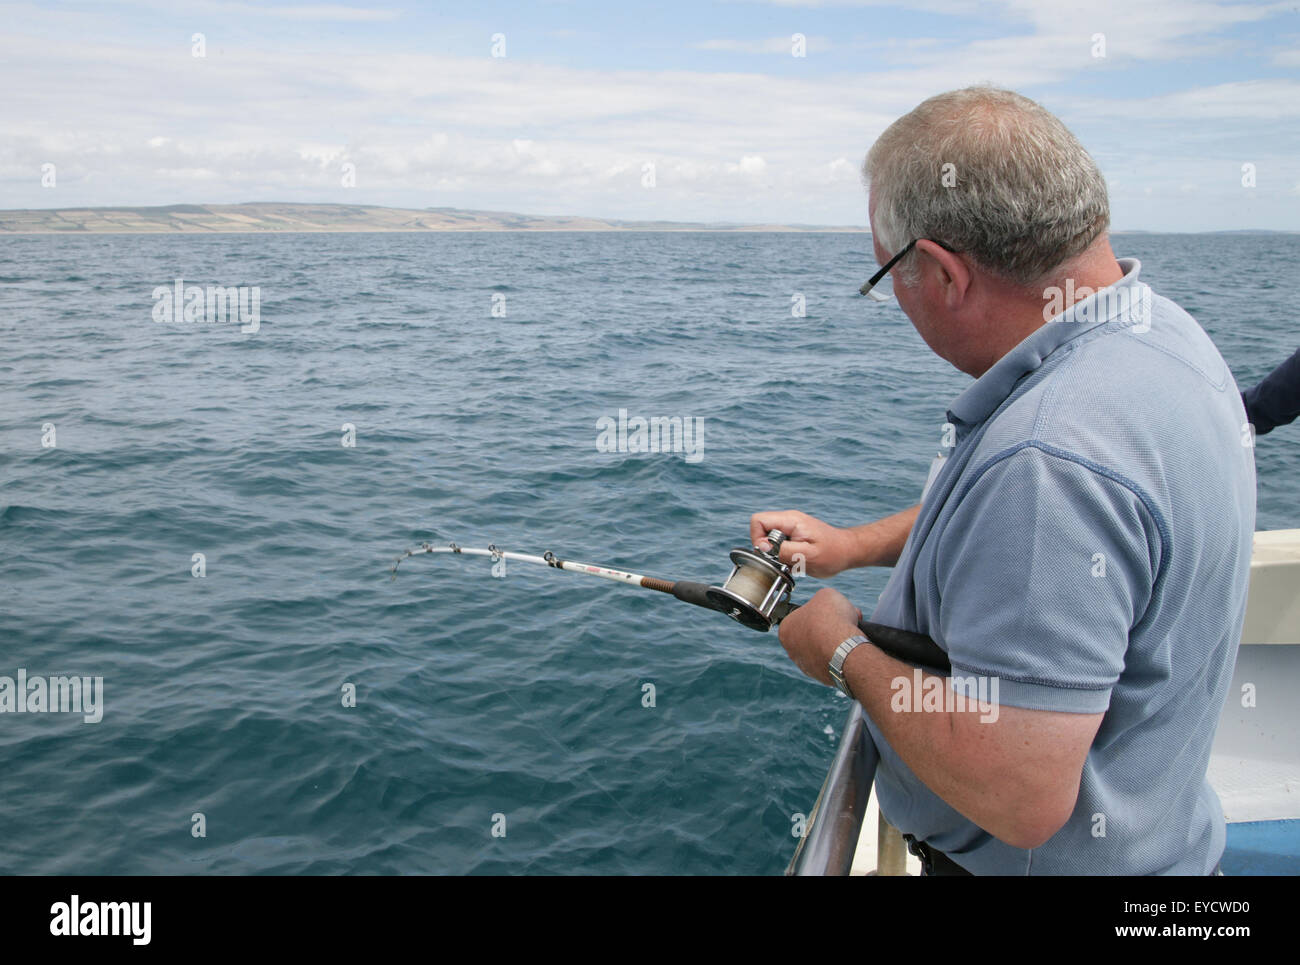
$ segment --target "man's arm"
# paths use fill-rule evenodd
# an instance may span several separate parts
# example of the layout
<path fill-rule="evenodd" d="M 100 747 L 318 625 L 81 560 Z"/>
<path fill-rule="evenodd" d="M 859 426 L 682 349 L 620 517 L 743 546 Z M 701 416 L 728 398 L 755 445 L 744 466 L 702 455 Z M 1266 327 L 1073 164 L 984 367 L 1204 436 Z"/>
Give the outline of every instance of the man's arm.
<path fill-rule="evenodd" d="M 859 646 L 850 653 L 842 668 L 850 690 L 882 732 L 890 746 L 929 789 L 978 826 L 1013 847 L 1029 849 L 1041 846 L 1065 824 L 1074 810 L 1086 755 L 1105 715 L 1029 710 L 989 701 L 982 709 L 970 698 L 963 709 L 941 710 L 921 701 L 929 686 L 940 688 L 934 693 L 947 694 L 945 678 L 923 675 L 921 692 L 915 692 L 915 669 L 872 646 Z M 839 593 L 827 587 L 781 623 L 781 640 L 797 665 L 810 676 L 830 685 L 828 662 L 839 642 L 858 633 L 858 610 Z"/>
<path fill-rule="evenodd" d="M 1264 435 L 1276 427 L 1288 424 L 1300 416 L 1300 349 L 1259 383 L 1241 394 L 1247 413 L 1248 421 L 1255 426 L 1255 435 Z"/>
<path fill-rule="evenodd" d="M 920 509 L 919 505 L 870 523 L 848 528 L 838 528 L 800 511 L 756 512 L 751 518 L 751 540 L 754 546 L 765 551 L 770 548 L 765 535 L 776 528 L 785 534 L 788 540 L 781 546 L 781 559 L 792 563 L 796 556 L 803 556 L 806 573 L 817 578 L 829 578 L 847 569 L 869 566 L 892 566 L 897 562 Z"/>
<path fill-rule="evenodd" d="M 897 562 L 922 506 L 918 503 L 910 508 L 873 522 L 849 529 L 858 548 L 856 566 L 894 566 Z"/>
<path fill-rule="evenodd" d="M 927 787 L 969 820 L 1012 847 L 1030 849 L 1043 845 L 1067 822 L 1075 807 L 1084 763 L 1104 715 L 1041 711 L 994 705 L 982 714 L 972 698 L 962 711 L 925 712 L 921 706 L 922 691 L 907 702 L 894 700 L 903 690 L 896 680 L 910 689 L 914 686 L 913 668 L 870 646 L 861 646 L 850 653 L 844 668 L 849 687 L 898 755 Z M 945 688 L 945 678 L 922 676 Z"/>
<path fill-rule="evenodd" d="M 929 631 L 948 653 L 953 670 L 950 684 L 936 678 L 927 703 L 924 675 L 917 695 L 913 670 L 866 645 L 852 651 L 844 668 L 846 680 L 888 743 L 926 787 L 977 825 L 1010 844 L 1028 848 L 1048 840 L 1073 813 L 1085 760 L 1124 669 L 1130 634 L 1150 602 L 1164 546 L 1158 522 L 1137 490 L 1070 454 L 1031 446 L 1017 449 L 989 462 L 972 481 L 933 540 L 933 597 L 923 602 Z M 841 595 L 826 589 L 781 622 L 781 641 L 797 665 L 814 679 L 829 681 L 828 661 L 839 643 L 857 632 L 858 610 Z M 989 702 L 999 705 L 997 718 L 932 699 L 960 686 L 959 678 L 986 684 Z M 896 707 L 894 682 L 899 678 L 911 689 L 910 700 Z"/>

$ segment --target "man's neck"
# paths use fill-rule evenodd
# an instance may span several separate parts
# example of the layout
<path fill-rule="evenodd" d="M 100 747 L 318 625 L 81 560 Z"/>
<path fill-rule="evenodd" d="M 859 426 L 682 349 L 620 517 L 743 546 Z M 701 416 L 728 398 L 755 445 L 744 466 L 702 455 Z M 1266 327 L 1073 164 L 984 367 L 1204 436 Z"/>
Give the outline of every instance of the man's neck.
<path fill-rule="evenodd" d="M 1000 282 L 991 282 L 994 291 L 979 325 L 975 342 L 979 347 L 972 357 L 972 366 L 963 370 L 978 378 L 1022 341 L 1047 322 L 1043 309 L 1054 302 L 1063 311 L 1097 291 L 1115 284 L 1123 278 L 1123 272 L 1105 235 L 1084 252 L 1070 261 L 1044 287 L 1031 289 Z"/>

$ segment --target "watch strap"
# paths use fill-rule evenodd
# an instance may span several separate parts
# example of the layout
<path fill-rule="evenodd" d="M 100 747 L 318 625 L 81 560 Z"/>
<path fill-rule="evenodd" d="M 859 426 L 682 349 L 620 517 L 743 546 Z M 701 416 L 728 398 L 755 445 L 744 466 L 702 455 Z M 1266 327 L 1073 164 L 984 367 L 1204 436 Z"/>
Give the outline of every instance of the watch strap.
<path fill-rule="evenodd" d="M 860 645 L 870 642 L 863 634 L 856 634 L 845 639 L 836 649 L 829 663 L 829 669 L 830 675 L 836 687 L 852 700 L 854 697 L 843 674 L 843 667 L 848 655 Z"/>

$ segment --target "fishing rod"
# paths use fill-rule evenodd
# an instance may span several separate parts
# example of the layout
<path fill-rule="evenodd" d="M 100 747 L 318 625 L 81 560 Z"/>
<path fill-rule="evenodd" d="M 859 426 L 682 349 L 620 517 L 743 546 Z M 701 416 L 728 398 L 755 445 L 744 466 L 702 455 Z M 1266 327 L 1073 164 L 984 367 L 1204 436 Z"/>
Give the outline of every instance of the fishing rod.
<path fill-rule="evenodd" d="M 449 554 L 491 557 L 493 561 L 510 560 L 595 576 L 629 585 L 668 594 L 683 602 L 723 613 L 750 629 L 766 632 L 800 606 L 788 599 L 796 584 L 789 565 L 779 560 L 780 545 L 788 538 L 778 529 L 767 534 L 770 551 L 747 548 L 731 549 L 732 572 L 721 587 L 688 581 L 662 579 L 603 566 L 561 559 L 549 550 L 540 556 L 502 550 L 490 543 L 486 549 L 462 547 L 453 542 L 438 547 L 424 542 L 419 548 L 409 549 L 396 559 L 391 569 L 393 580 L 400 562 L 411 556 L 426 554 Z M 947 653 L 926 635 L 863 620 L 857 625 L 872 643 L 887 654 L 910 664 L 931 668 L 948 674 L 951 668 Z"/>

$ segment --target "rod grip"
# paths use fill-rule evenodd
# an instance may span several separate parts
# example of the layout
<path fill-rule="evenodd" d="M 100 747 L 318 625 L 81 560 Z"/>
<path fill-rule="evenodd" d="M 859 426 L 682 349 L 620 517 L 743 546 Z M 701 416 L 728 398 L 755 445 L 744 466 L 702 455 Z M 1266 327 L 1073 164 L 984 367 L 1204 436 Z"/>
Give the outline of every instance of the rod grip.
<path fill-rule="evenodd" d="M 863 620 L 857 626 L 871 642 L 888 655 L 911 665 L 924 667 L 950 674 L 951 666 L 947 653 L 926 635 Z M 778 605 L 775 622 L 779 622 L 801 605 L 794 603 L 787 603 Z"/>
<path fill-rule="evenodd" d="M 709 599 L 707 593 L 709 586 L 701 583 L 686 581 L 677 581 L 673 584 L 671 592 L 678 600 L 719 612 L 725 612 L 722 607 Z"/>
<path fill-rule="evenodd" d="M 936 669 L 948 675 L 951 671 L 951 666 L 947 653 L 926 635 L 863 620 L 859 622 L 859 627 L 871 642 L 889 655 L 909 664 Z"/>

